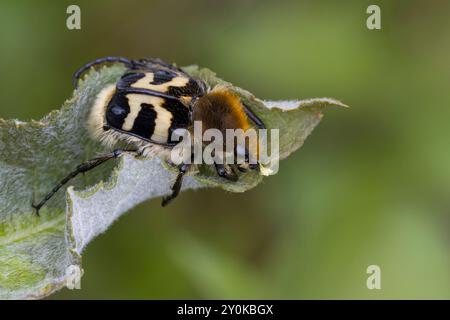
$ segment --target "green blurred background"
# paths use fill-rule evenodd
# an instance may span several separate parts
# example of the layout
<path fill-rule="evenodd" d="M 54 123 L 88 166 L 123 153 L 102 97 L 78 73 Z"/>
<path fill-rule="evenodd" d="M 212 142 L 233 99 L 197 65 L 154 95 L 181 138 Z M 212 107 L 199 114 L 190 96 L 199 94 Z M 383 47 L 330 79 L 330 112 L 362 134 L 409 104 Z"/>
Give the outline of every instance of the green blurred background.
<path fill-rule="evenodd" d="M 213 69 L 221 77 L 249 90 L 259 97 L 269 99 L 290 99 L 328 96 L 338 98 L 352 107 L 348 110 L 330 110 L 301 150 L 281 163 L 279 173 L 245 194 L 232 194 L 217 190 L 187 191 L 168 208 L 161 208 L 159 198 L 134 208 L 89 245 L 83 256 L 84 274 L 81 291 L 63 290 L 51 298 L 370 298 L 450 298 L 450 124 L 450 32 L 450 1 L 361 1 L 348 1 L 7 1 L 0 2 L 0 118 L 38 119 L 59 106 L 72 93 L 71 74 L 81 65 L 97 57 L 119 55 L 135 58 L 158 57 L 184 65 L 195 63 Z M 366 28 L 366 9 L 369 4 L 381 5 L 382 31 L 371 31 Z M 82 30 L 66 30 L 66 8 L 70 3 L 81 6 Z M 373 264 L 380 265 L 382 274 L 382 290 L 368 290 L 366 286 L 366 267 Z"/>

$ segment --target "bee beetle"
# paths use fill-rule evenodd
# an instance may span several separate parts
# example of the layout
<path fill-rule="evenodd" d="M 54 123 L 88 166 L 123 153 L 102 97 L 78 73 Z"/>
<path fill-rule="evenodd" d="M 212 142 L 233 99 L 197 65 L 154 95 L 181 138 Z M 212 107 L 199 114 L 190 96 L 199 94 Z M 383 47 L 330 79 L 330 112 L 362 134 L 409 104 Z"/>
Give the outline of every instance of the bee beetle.
<path fill-rule="evenodd" d="M 177 129 L 193 130 L 194 121 L 201 121 L 203 130 L 216 129 L 223 133 L 228 129 L 241 129 L 245 131 L 254 126 L 265 130 L 265 124 L 242 102 L 238 96 L 223 86 L 209 88 L 206 83 L 189 75 L 181 69 L 159 59 L 148 59 L 132 60 L 121 57 L 105 57 L 93 61 L 80 68 L 73 76 L 74 87 L 85 71 L 92 67 L 106 63 L 122 63 L 128 68 L 117 82 L 102 89 L 98 94 L 90 110 L 87 121 L 89 130 L 93 137 L 101 141 L 107 146 L 112 146 L 120 141 L 127 142 L 133 149 L 118 149 L 108 154 L 102 155 L 81 164 L 58 184 L 51 191 L 41 202 L 32 205 L 38 214 L 41 207 L 63 186 L 78 174 L 83 173 L 111 159 L 116 158 L 126 152 L 149 157 L 156 154 L 169 161 L 170 151 L 180 142 L 172 140 L 172 133 Z M 259 170 L 259 164 L 248 164 L 248 149 L 244 147 L 246 164 L 240 165 L 224 163 L 214 163 L 218 175 L 233 182 L 238 180 L 236 168 L 240 171 Z M 191 163 L 183 163 L 177 167 L 179 172 L 171 189 L 173 193 L 163 198 L 162 205 L 165 206 L 177 196 L 181 188 L 183 177 L 191 167 Z"/>

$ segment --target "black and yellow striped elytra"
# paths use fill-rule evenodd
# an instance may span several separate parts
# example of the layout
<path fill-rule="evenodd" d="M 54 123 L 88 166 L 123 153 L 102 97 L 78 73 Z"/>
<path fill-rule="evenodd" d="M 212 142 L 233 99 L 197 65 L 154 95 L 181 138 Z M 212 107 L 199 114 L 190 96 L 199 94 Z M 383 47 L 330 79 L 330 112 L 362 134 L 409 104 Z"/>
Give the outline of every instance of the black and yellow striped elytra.
<path fill-rule="evenodd" d="M 150 65 L 146 68 L 141 68 L 137 70 L 130 70 L 123 75 L 116 85 L 115 91 L 107 106 L 105 116 L 105 125 L 114 130 L 132 135 L 153 143 L 171 146 L 178 142 L 171 139 L 173 131 L 179 128 L 186 128 L 190 125 L 191 113 L 191 102 L 205 93 L 205 85 L 178 70 L 173 70 L 160 66 Z"/>

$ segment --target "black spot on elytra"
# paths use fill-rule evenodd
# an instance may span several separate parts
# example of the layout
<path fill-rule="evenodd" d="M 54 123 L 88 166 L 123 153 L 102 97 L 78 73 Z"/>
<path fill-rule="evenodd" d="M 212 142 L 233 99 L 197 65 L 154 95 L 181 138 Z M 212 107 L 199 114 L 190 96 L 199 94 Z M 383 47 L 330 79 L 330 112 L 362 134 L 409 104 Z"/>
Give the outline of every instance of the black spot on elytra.
<path fill-rule="evenodd" d="M 167 92 L 168 95 L 176 97 L 187 96 L 196 97 L 200 96 L 204 94 L 204 90 L 203 89 L 195 79 L 189 78 L 189 79 L 188 83 L 184 86 L 182 87 L 170 86 Z"/>
<path fill-rule="evenodd" d="M 169 82 L 178 75 L 174 72 L 166 70 L 156 70 L 153 74 L 153 81 L 149 84 L 158 85 L 163 84 Z"/>
<path fill-rule="evenodd" d="M 171 123 L 169 128 L 168 137 L 169 142 L 171 143 L 178 142 L 171 139 L 173 131 L 180 128 L 188 128 L 190 120 L 190 116 L 189 109 L 180 102 L 176 100 L 165 100 L 164 104 L 161 106 L 165 109 L 169 111 L 172 115 Z"/>
<path fill-rule="evenodd" d="M 141 103 L 141 109 L 138 114 L 135 120 L 132 128 L 130 132 L 138 136 L 146 139 L 150 139 L 154 132 L 155 126 L 155 120 L 157 116 L 157 113 L 152 105 L 145 103 Z"/>
<path fill-rule="evenodd" d="M 121 129 L 126 117 L 130 113 L 130 108 L 128 104 L 128 100 L 123 93 L 116 93 L 112 98 L 107 107 L 105 118 L 106 118 L 107 125 L 113 128 Z"/>

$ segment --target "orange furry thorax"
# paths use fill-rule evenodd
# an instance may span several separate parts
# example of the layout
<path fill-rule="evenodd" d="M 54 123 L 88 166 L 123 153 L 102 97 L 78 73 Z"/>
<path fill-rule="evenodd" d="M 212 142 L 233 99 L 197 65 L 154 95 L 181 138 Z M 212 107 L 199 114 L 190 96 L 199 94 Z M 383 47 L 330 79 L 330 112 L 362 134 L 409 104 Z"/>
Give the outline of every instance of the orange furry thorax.
<path fill-rule="evenodd" d="M 229 90 L 223 89 L 218 89 L 210 92 L 200 98 L 195 104 L 193 109 L 192 120 L 195 121 L 202 121 L 203 130 L 214 128 L 223 132 L 227 129 L 241 129 L 245 131 L 250 128 L 250 124 L 239 97 Z"/>

